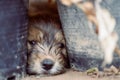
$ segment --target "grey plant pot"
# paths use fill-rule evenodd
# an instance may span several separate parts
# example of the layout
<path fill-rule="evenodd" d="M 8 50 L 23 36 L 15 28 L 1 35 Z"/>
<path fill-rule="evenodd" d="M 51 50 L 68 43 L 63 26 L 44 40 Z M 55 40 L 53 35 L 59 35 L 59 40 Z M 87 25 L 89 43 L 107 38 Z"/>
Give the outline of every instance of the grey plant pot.
<path fill-rule="evenodd" d="M 61 4 L 60 0 L 57 0 L 59 12 L 60 17 L 63 29 L 65 35 L 67 48 L 70 62 L 71 67 L 77 70 L 84 71 L 90 68 L 96 67 L 100 68 L 101 65 L 103 61 L 103 56 L 104 56 L 102 51 L 99 45 L 98 38 L 97 40 L 97 36 L 94 31 L 95 30 L 90 29 L 90 27 L 88 27 L 88 21 L 84 13 L 78 8 L 74 5 L 73 5 L 69 7 L 65 6 L 66 5 Z M 102 2 L 103 7 L 106 7 L 113 15 L 116 18 L 117 22 L 116 30 L 120 36 L 120 26 L 118 22 L 120 21 L 120 14 L 119 10 L 120 2 L 119 0 L 104 0 L 104 2 Z M 115 55 L 114 60 L 112 64 L 117 67 L 119 67 L 120 65 L 120 60 L 118 56 L 119 55 Z M 90 26 L 93 27 L 95 26 Z M 120 39 L 119 42 L 120 43 Z M 120 46 L 120 44 L 118 45 Z"/>
<path fill-rule="evenodd" d="M 28 22 L 27 17 L 27 9 L 23 0 L 0 0 L 0 41 L 1 39 L 0 44 L 0 80 L 18 80 L 18 77 L 23 76 L 22 74 L 24 74 L 26 69 L 25 70 L 26 64 L 26 57 L 27 49 L 26 45 L 27 35 L 27 26 Z"/>

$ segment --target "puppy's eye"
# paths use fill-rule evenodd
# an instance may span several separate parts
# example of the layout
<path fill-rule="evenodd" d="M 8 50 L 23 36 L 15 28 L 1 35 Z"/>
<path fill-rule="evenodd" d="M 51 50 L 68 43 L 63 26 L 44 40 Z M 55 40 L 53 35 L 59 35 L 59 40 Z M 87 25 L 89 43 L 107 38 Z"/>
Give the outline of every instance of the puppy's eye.
<path fill-rule="evenodd" d="M 37 42 L 33 40 L 29 41 L 28 41 L 30 45 L 35 45 Z"/>
<path fill-rule="evenodd" d="M 59 48 L 64 48 L 66 46 L 62 43 L 57 44 L 59 45 Z"/>

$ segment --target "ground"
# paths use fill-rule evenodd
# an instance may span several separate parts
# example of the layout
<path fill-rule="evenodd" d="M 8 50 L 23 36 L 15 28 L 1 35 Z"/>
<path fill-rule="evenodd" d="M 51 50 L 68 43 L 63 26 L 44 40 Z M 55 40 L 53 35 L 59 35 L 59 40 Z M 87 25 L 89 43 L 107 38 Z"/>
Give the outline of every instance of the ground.
<path fill-rule="evenodd" d="M 85 74 L 84 74 L 81 72 L 70 70 L 66 72 L 66 73 L 54 76 L 46 77 L 40 77 L 30 76 L 26 77 L 23 79 L 21 80 L 120 80 L 120 76 L 116 76 L 115 78 L 115 76 L 111 76 L 98 78 L 96 76 L 96 78 L 89 76 L 88 76 Z"/>

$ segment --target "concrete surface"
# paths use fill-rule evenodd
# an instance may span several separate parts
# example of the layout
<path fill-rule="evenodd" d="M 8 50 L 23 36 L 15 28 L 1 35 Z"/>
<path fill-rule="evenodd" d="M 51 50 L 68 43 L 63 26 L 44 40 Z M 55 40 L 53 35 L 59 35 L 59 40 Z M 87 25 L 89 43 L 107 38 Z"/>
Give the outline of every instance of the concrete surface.
<path fill-rule="evenodd" d="M 44 77 L 40 77 L 30 76 L 26 77 L 23 79 L 21 80 L 120 80 L 120 76 L 114 77 L 113 76 L 100 78 L 94 78 L 90 76 L 87 76 L 81 72 L 74 71 L 70 70 L 71 71 L 67 71 L 66 73 L 54 76 Z"/>

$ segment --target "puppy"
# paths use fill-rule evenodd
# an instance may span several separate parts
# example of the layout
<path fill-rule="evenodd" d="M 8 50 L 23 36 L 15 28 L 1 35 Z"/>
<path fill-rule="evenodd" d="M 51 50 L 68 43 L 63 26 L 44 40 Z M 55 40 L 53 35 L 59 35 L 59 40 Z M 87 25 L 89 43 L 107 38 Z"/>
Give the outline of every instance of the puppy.
<path fill-rule="evenodd" d="M 37 4 L 39 3 L 37 1 L 36 5 L 38 6 L 35 6 L 35 2 L 34 1 L 34 6 L 31 6 L 32 5 L 31 0 L 30 1 L 30 8 L 28 15 L 29 13 L 29 23 L 28 40 L 28 53 L 27 72 L 28 74 L 37 75 L 54 75 L 59 74 L 64 72 L 66 67 L 67 67 L 67 55 L 66 50 L 65 41 L 61 26 L 58 14 L 54 13 L 51 16 L 51 12 L 50 12 L 46 9 L 48 11 L 42 10 L 41 10 Z M 31 10 L 32 7 L 33 10 Z M 37 0 L 33 0 L 35 1 Z"/>

